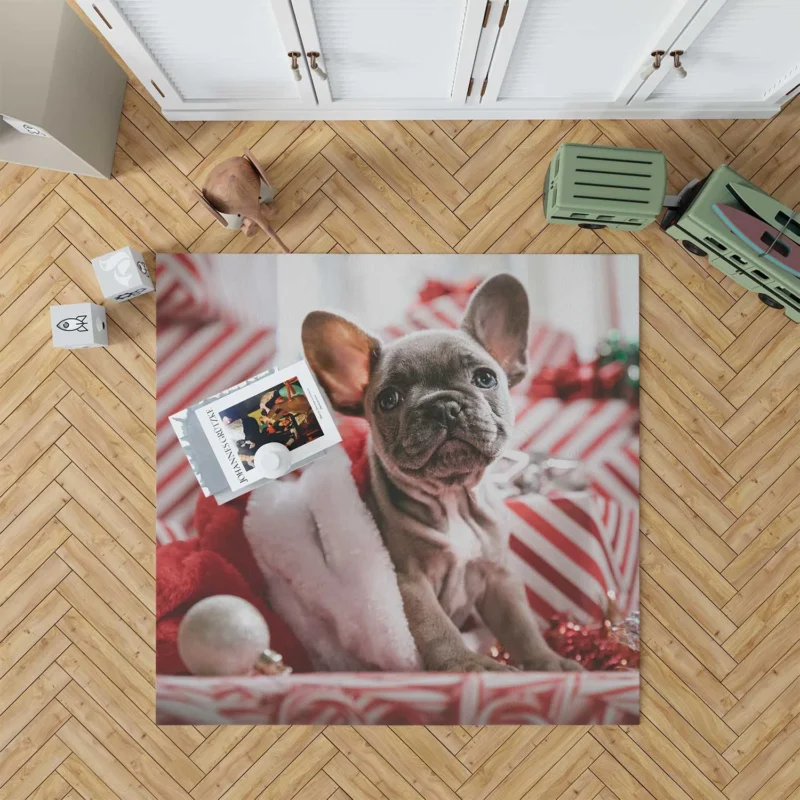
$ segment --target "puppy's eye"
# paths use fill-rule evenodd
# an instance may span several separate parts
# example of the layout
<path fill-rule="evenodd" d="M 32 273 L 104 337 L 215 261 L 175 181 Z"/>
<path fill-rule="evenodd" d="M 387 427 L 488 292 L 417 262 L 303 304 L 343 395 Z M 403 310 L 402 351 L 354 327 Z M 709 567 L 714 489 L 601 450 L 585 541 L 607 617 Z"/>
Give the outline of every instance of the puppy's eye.
<path fill-rule="evenodd" d="M 497 378 L 494 372 L 487 368 L 480 368 L 473 373 L 473 383 L 480 388 L 485 389 L 490 389 L 496 387 L 498 383 Z"/>
<path fill-rule="evenodd" d="M 388 388 L 381 391 L 378 396 L 378 403 L 381 410 L 387 412 L 396 408 L 400 405 L 402 398 L 398 391 L 392 388 Z"/>

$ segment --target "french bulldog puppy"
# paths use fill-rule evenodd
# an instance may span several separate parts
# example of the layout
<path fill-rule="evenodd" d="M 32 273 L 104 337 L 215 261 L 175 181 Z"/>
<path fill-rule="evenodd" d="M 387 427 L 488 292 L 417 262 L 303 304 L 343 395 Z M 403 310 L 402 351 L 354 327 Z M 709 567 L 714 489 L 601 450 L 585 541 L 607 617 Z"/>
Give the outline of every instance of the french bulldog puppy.
<path fill-rule="evenodd" d="M 504 503 L 485 473 L 506 447 L 515 418 L 509 389 L 526 375 L 529 308 L 525 287 L 511 275 L 501 274 L 486 281 L 473 293 L 459 330 L 415 332 L 385 346 L 347 319 L 324 311 L 310 312 L 302 324 L 302 339 L 306 358 L 327 392 L 333 406 L 341 413 L 364 416 L 371 426 L 369 445 L 370 481 L 366 500 L 394 563 L 409 627 L 426 669 L 437 671 L 476 671 L 509 669 L 465 646 L 458 627 L 475 611 L 522 669 L 552 671 L 581 670 L 577 662 L 559 657 L 547 646 L 527 602 L 523 586 L 510 567 Z"/>

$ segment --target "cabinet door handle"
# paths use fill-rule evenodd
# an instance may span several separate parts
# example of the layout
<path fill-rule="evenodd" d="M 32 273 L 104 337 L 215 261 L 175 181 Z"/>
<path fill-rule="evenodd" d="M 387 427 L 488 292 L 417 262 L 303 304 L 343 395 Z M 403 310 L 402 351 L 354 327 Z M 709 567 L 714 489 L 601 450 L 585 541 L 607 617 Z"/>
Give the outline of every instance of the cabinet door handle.
<path fill-rule="evenodd" d="M 681 62 L 681 57 L 685 52 L 682 50 L 674 50 L 668 54 L 673 57 L 674 67 L 676 70 L 678 78 L 683 79 L 687 77 L 687 72 Z"/>
<path fill-rule="evenodd" d="M 317 64 L 317 59 L 321 57 L 320 53 L 315 51 L 311 51 L 306 54 L 310 62 L 310 70 L 314 73 L 323 81 L 327 81 L 328 77 L 327 73 Z"/>
<path fill-rule="evenodd" d="M 292 71 L 293 77 L 295 81 L 302 81 L 302 75 L 300 71 L 298 60 L 302 55 L 300 52 L 292 51 L 287 54 L 291 60 L 291 64 L 290 66 Z"/>
<path fill-rule="evenodd" d="M 109 30 L 113 30 L 113 27 L 108 20 L 98 8 L 97 6 L 93 4 L 92 8 L 105 25 L 107 26 Z"/>
<path fill-rule="evenodd" d="M 654 72 L 660 68 L 662 60 L 666 51 L 656 50 L 651 53 L 653 61 L 640 75 L 641 79 L 645 80 L 651 76 Z"/>

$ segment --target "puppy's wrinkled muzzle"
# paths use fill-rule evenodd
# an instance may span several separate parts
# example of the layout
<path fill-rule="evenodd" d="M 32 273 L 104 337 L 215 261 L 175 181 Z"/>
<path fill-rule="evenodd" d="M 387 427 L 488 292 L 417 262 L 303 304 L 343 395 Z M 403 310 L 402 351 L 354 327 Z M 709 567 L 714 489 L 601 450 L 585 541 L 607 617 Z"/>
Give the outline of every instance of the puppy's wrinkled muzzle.
<path fill-rule="evenodd" d="M 396 463 L 407 470 L 423 473 L 426 477 L 447 482 L 457 477 L 481 471 L 496 457 L 503 443 L 504 435 L 495 422 L 471 406 L 468 398 L 464 398 L 453 392 L 439 392 L 420 401 L 410 410 L 399 439 L 402 443 L 395 453 Z"/>
<path fill-rule="evenodd" d="M 446 397 L 437 397 L 422 404 L 418 410 L 419 414 L 425 417 L 429 420 L 451 430 L 459 423 L 459 418 L 462 412 L 462 405 L 458 400 Z"/>
<path fill-rule="evenodd" d="M 414 467 L 420 467 L 445 440 L 454 436 L 458 431 L 469 427 L 462 402 L 452 393 L 439 392 L 420 401 L 410 412 L 405 424 L 404 434 L 401 439 L 405 453 L 415 462 Z"/>

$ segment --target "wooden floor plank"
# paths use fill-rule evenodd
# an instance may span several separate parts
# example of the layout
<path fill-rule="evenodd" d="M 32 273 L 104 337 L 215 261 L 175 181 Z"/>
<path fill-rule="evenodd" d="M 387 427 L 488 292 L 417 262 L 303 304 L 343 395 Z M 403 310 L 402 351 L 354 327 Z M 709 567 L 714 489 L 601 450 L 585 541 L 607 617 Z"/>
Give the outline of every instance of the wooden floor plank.
<path fill-rule="evenodd" d="M 155 612 L 154 582 L 152 577 L 137 560 L 128 553 L 74 498 L 61 509 L 56 516 L 90 551 L 98 557 L 111 572 L 151 613 Z"/>
<path fill-rule="evenodd" d="M 646 392 L 642 389 L 641 398 L 641 422 L 660 441 L 669 443 L 670 452 L 675 451 L 680 454 L 680 462 L 717 498 L 721 498 L 733 488 L 735 481 L 722 465 L 716 461 Z"/>
<path fill-rule="evenodd" d="M 121 149 L 117 148 L 112 170 L 113 177 L 151 214 L 158 220 L 163 220 L 167 231 L 184 247 L 188 247 L 203 230 L 164 190 Z"/>
<path fill-rule="evenodd" d="M 82 402 L 109 426 L 113 426 L 116 432 L 123 436 L 127 446 L 152 467 L 155 465 L 155 447 L 150 429 L 123 404 L 89 368 L 74 356 L 70 356 L 57 367 L 56 373 Z"/>
<path fill-rule="evenodd" d="M 738 630 L 731 621 L 700 589 L 673 564 L 660 549 L 648 540 L 643 540 L 641 544 L 641 556 L 642 566 L 653 580 L 665 591 L 718 643 L 723 643 Z M 726 647 L 726 653 L 731 651 Z"/>
<path fill-rule="evenodd" d="M 138 129 L 127 117 L 123 116 L 120 121 L 117 146 L 125 153 L 173 200 L 185 211 L 189 212 L 198 201 L 197 189 L 188 177 L 155 145 L 145 136 Z"/>
<path fill-rule="evenodd" d="M 794 573 L 799 565 L 798 547 L 800 543 L 796 535 L 778 549 L 758 570 L 764 580 L 748 581 L 742 588 L 723 608 L 724 612 L 735 622 L 740 625 L 746 620 L 748 625 L 750 617 L 762 602 L 767 606 L 772 606 L 772 599 L 778 592 L 775 587 L 781 588 L 781 582 L 795 577 Z M 766 617 L 767 611 L 761 616 Z"/>
<path fill-rule="evenodd" d="M 3 246 L 0 250 L 0 275 L 4 275 L 10 269 L 30 250 L 34 247 L 47 232 L 69 210 L 69 206 L 57 193 L 53 192 L 46 197 L 33 211 L 21 221 L 3 241 Z"/>
<path fill-rule="evenodd" d="M 717 788 L 722 789 L 737 775 L 736 769 L 688 722 L 645 680 L 642 684 L 642 712 L 649 722 L 702 771 Z M 651 750 L 642 741 L 650 735 L 650 725 L 643 725 L 640 733 L 639 726 L 630 728 L 627 733 L 646 750 Z M 674 770 L 678 775 L 683 770 Z"/>
<path fill-rule="evenodd" d="M 0 753 L 0 786 L 6 785 L 6 792 L 10 791 L 7 781 L 35 755 L 37 751 L 44 747 L 58 730 L 69 718 L 69 713 L 57 700 L 53 700 L 28 723 L 23 729 Z"/>
<path fill-rule="evenodd" d="M 452 174 L 456 172 L 470 157 L 433 121 L 423 120 L 407 120 L 399 122 L 436 160 Z"/>
<path fill-rule="evenodd" d="M 714 133 L 700 120 L 679 119 L 681 120 L 670 120 L 668 124 L 688 145 L 710 165 L 717 166 L 728 163 L 735 157 L 735 153 L 728 148 L 721 140 L 719 136 Z"/>
<path fill-rule="evenodd" d="M 469 120 L 437 120 L 436 123 L 452 140 L 469 124 Z"/>
<path fill-rule="evenodd" d="M 64 178 L 63 173 L 54 171 L 36 170 L 0 207 L 0 242 L 7 238 L 20 222 L 26 218 L 53 190 Z"/>
<path fill-rule="evenodd" d="M 0 646 L 0 677 L 8 672 L 30 648 L 38 642 L 70 609 L 69 605 L 56 591 L 51 591 L 5 638 Z"/>
<path fill-rule="evenodd" d="M 130 83 L 125 94 L 122 113 L 165 155 L 186 175 L 203 160 L 200 155 L 153 107 Z"/>
<path fill-rule="evenodd" d="M 94 592 L 75 572 L 71 571 L 58 586 L 58 592 L 103 636 L 119 651 L 138 672 L 146 677 L 153 667 L 154 654 L 149 643 L 145 642 L 122 618 L 104 602 L 102 597 Z"/>
<path fill-rule="evenodd" d="M 4 312 L 53 262 L 69 246 L 65 238 L 55 229 L 51 228 L 18 262 L 15 269 L 7 273 L 0 281 L 0 313 Z"/>
<path fill-rule="evenodd" d="M 100 741 L 115 758 L 155 796 L 163 795 L 188 800 L 191 796 L 180 788 L 180 774 L 175 763 L 168 762 L 168 772 L 159 761 L 166 760 L 162 753 L 157 761 L 152 752 L 143 752 L 149 746 L 139 732 L 118 723 L 109 712 L 109 707 L 96 701 L 74 680 L 59 695 L 59 701 L 75 718 L 80 720 L 87 730 Z M 188 775 L 182 782 L 193 785 L 194 775 Z M 160 740 L 162 744 L 169 741 L 162 733 Z"/>
<path fill-rule="evenodd" d="M 324 186 L 323 190 L 345 215 L 352 214 L 355 209 L 360 209 L 362 213 L 359 218 L 360 226 L 372 241 L 376 243 L 384 252 L 397 253 L 407 253 L 417 251 L 413 244 L 380 214 L 379 210 L 370 205 L 353 184 L 337 172 Z"/>
<path fill-rule="evenodd" d="M 54 697 L 69 683 L 70 677 L 56 664 L 51 664 L 0 716 L 0 747 L 5 748 L 40 713 L 51 704 L 55 702 Z"/>
<path fill-rule="evenodd" d="M 495 132 L 501 128 L 504 124 L 502 120 L 472 120 L 467 123 L 462 130 L 457 133 L 453 138 L 456 143 L 470 156 L 474 154 Z"/>
<path fill-rule="evenodd" d="M 455 174 L 455 178 L 469 191 L 473 191 L 487 178 L 493 173 L 504 160 L 512 154 L 537 126 L 537 122 L 525 120 L 509 120 L 481 146 Z"/>
<path fill-rule="evenodd" d="M 796 98 L 787 105 L 783 113 L 769 121 L 759 131 L 742 149 L 738 151 L 737 156 L 729 165 L 736 170 L 746 178 L 751 178 L 794 134 L 797 130 L 800 117 L 800 105 Z"/>
<path fill-rule="evenodd" d="M 129 245 L 140 251 L 148 250 L 144 242 L 115 214 L 105 210 L 102 202 L 89 188 L 86 184 L 74 176 L 69 176 L 57 187 L 57 192 L 84 220 L 91 227 L 115 249 Z"/>
<path fill-rule="evenodd" d="M 586 733 L 522 796 L 527 800 L 532 800 L 537 797 L 560 797 L 571 789 L 573 796 L 579 797 L 581 793 L 589 797 L 589 792 L 584 793 L 585 783 L 602 788 L 600 782 L 587 770 L 604 751 L 602 746 L 587 733 Z"/>
<path fill-rule="evenodd" d="M 58 446 L 65 454 L 75 464 L 115 502 L 143 532 L 152 535 L 152 528 L 150 521 L 154 509 L 152 505 L 124 476 L 110 461 L 106 458 L 75 428 L 70 428 L 58 441 Z"/>
<path fill-rule="evenodd" d="M 159 221 L 149 209 L 150 204 L 141 202 L 118 180 L 83 178 L 83 182 L 108 211 L 112 211 L 119 221 L 135 234 L 144 245 L 142 249 L 164 252 L 181 252 L 185 249 L 170 232 Z M 137 194 L 142 194 L 140 188 L 131 181 L 126 181 Z M 122 167 L 117 166 L 117 171 L 124 168 L 124 162 Z M 92 199 L 93 203 L 98 202 Z"/>
<path fill-rule="evenodd" d="M 688 577 L 719 607 L 723 605 L 736 594 L 736 589 L 693 547 L 691 543 L 644 499 L 641 502 L 641 532 L 656 544 L 661 551 L 667 554 L 670 562 L 677 567 Z"/>
<path fill-rule="evenodd" d="M 560 762 L 586 734 L 586 728 L 575 726 L 558 726 L 551 730 L 546 736 L 512 773 L 507 776 L 489 796 L 493 800 L 498 797 L 514 800 L 524 797 L 528 800 L 537 796 L 532 787 L 547 776 L 553 764 Z"/>
<path fill-rule="evenodd" d="M 111 794 L 123 800 L 155 800 L 154 796 L 107 750 L 101 742 L 97 739 L 73 716 L 60 730 L 57 735 L 62 742 L 69 747 L 72 753 L 83 765 L 92 764 L 91 769 L 79 767 L 75 762 L 70 763 L 69 771 L 65 770 L 58 773 L 80 791 L 84 787 L 102 792 L 110 790 Z"/>
<path fill-rule="evenodd" d="M 35 172 L 35 168 L 30 166 L 14 164 L 6 164 L 0 168 L 0 206 Z"/>
<path fill-rule="evenodd" d="M 367 128 L 383 142 L 416 176 L 422 183 L 431 188 L 438 197 L 452 210 L 468 197 L 468 191 L 443 168 L 398 122 L 381 120 L 366 123 Z"/>
<path fill-rule="evenodd" d="M 302 132 L 281 152 L 282 142 L 273 142 L 274 149 L 269 153 L 264 160 L 268 159 L 273 152 L 280 152 L 279 156 L 272 161 L 267 168 L 271 185 L 278 191 L 285 186 L 333 139 L 335 134 L 325 122 L 315 122 L 305 128 L 297 128 Z M 270 130 L 274 132 L 278 129 L 274 127 Z"/>
<path fill-rule="evenodd" d="M 121 798 L 91 770 L 87 767 L 85 763 L 73 753 L 58 767 L 58 774 L 73 788 L 67 800 L 74 800 L 78 797 L 82 798 L 107 797 L 111 800 L 115 798 Z"/>
<path fill-rule="evenodd" d="M 435 193 L 426 187 L 413 173 L 382 141 L 363 125 L 351 123 L 336 123 L 331 126 L 339 136 L 325 148 L 326 158 L 399 228 L 416 246 L 427 252 L 451 252 L 450 247 L 466 233 L 465 227 Z M 404 200 L 416 214 L 408 214 L 398 199 Z"/>
<path fill-rule="evenodd" d="M 515 151 L 509 156 L 476 187 L 465 201 L 456 209 L 456 213 L 466 225 L 473 227 L 503 199 L 510 190 L 522 180 L 530 169 L 555 147 L 558 142 L 577 126 L 571 121 L 545 121 L 536 127 Z M 581 132 L 588 136 L 598 131 L 592 124 L 586 124 Z M 541 189 L 541 183 L 536 189 Z"/>
<path fill-rule="evenodd" d="M 153 549 L 151 536 L 141 530 L 124 511 L 117 507 L 109 497 L 75 464 L 71 464 L 59 474 L 57 481 L 81 507 L 85 511 L 90 508 L 93 519 L 137 561 L 149 573 L 155 576 L 155 555 Z"/>
<path fill-rule="evenodd" d="M 197 130 L 190 135 L 187 140 L 201 155 L 206 156 L 236 127 L 236 123 L 231 121 L 208 121 L 202 123 Z"/>

